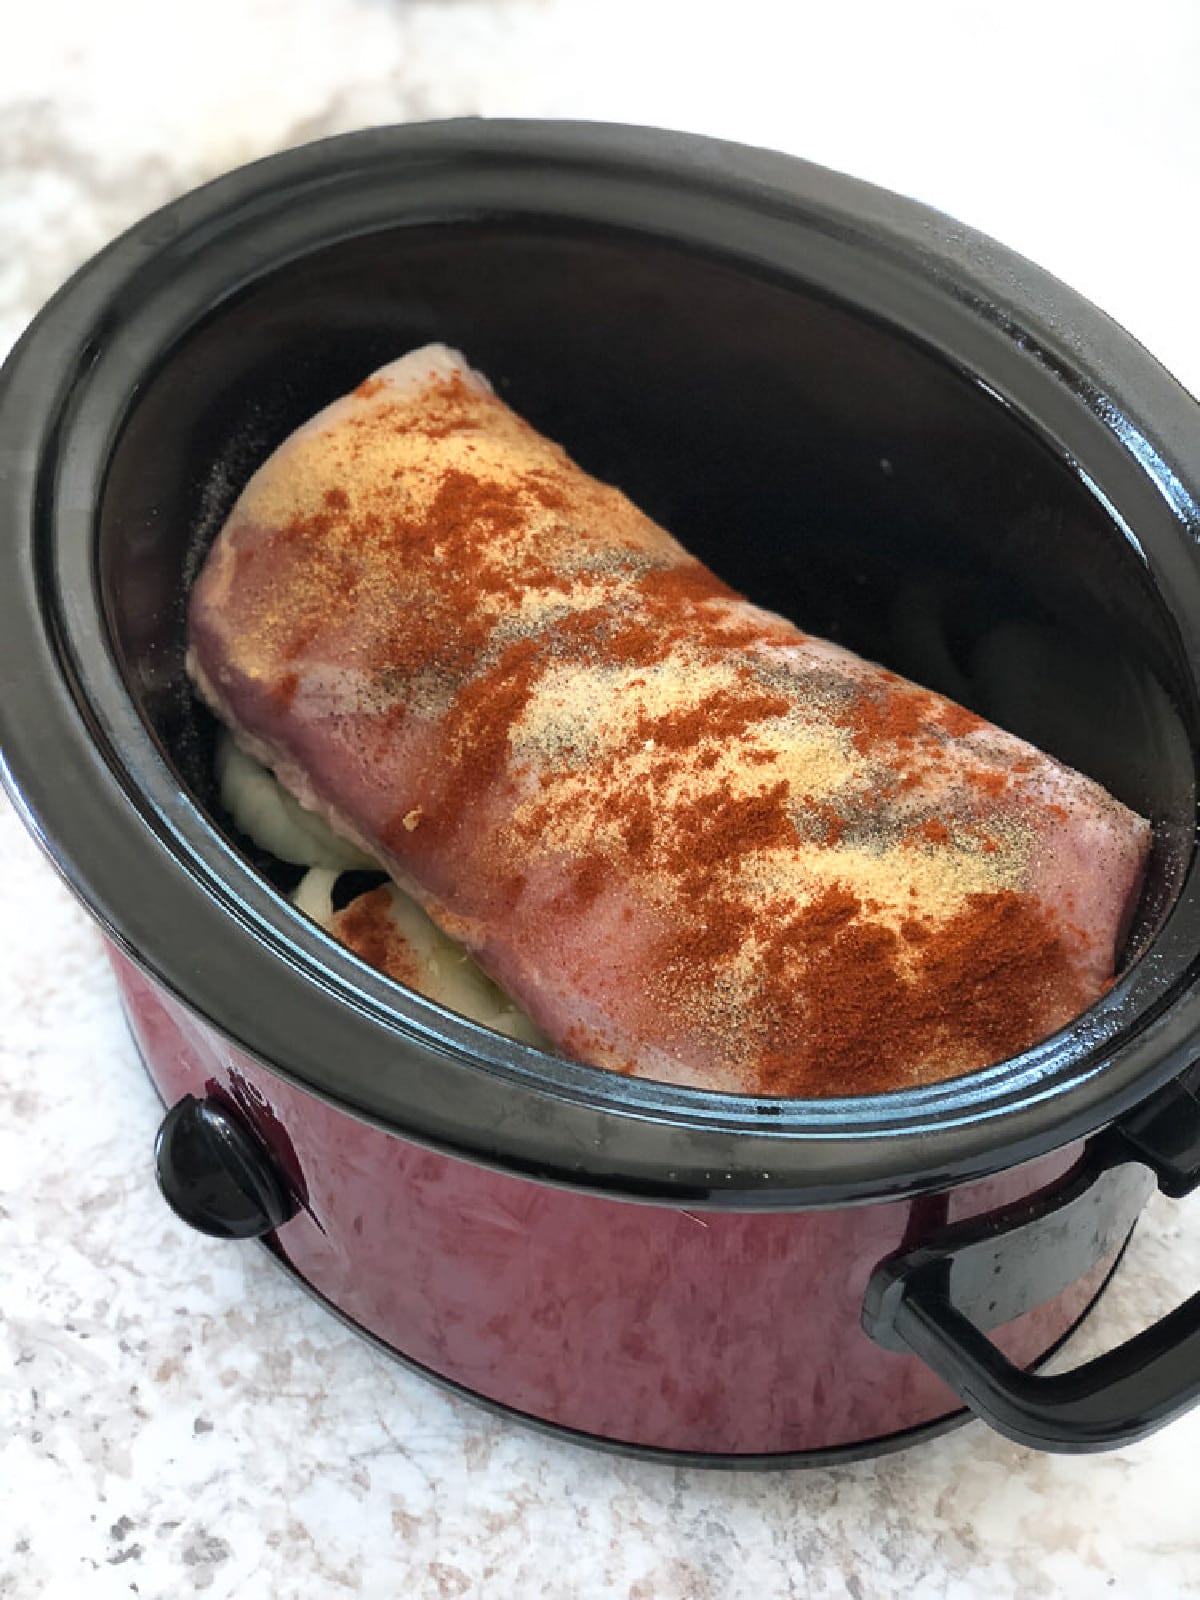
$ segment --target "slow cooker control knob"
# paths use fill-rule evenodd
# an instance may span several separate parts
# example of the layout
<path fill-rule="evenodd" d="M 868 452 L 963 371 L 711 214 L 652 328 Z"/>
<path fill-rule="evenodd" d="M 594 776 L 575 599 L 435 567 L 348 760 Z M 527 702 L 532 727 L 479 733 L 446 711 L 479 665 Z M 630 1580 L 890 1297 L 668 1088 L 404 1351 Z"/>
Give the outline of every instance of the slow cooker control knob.
<path fill-rule="evenodd" d="M 156 1177 L 164 1199 L 180 1219 L 207 1235 L 227 1239 L 259 1238 L 274 1231 L 296 1213 L 297 1207 L 265 1147 L 227 1107 L 214 1099 L 199 1099 L 188 1094 L 169 1110 L 159 1128 L 155 1144 Z"/>

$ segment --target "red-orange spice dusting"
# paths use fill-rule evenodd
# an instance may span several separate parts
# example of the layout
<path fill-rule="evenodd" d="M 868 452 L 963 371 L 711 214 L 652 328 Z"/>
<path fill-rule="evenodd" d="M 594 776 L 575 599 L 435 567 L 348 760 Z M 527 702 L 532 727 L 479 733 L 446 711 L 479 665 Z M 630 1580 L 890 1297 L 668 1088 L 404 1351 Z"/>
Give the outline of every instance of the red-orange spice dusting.
<path fill-rule="evenodd" d="M 960 738 L 988 727 L 985 720 L 976 714 L 953 702 L 945 701 L 942 706 L 938 720 L 941 727 L 953 738 Z"/>
<path fill-rule="evenodd" d="M 648 862 L 656 836 L 656 810 L 649 794 L 643 790 L 635 790 L 625 797 L 620 820 L 620 832 L 629 863 L 639 865 Z"/>
<path fill-rule="evenodd" d="M 843 842 L 848 829 L 847 819 L 837 806 L 825 800 L 809 800 L 803 809 L 802 821 L 811 827 L 814 837 L 826 846 L 831 848 Z"/>
<path fill-rule="evenodd" d="M 859 693 L 854 702 L 848 719 L 852 742 L 859 753 L 870 754 L 883 742 L 905 742 L 927 733 L 940 708 L 937 698 L 927 691 L 897 682 L 882 688 Z"/>
<path fill-rule="evenodd" d="M 1014 1055 L 1076 1012 L 1089 1000 L 1056 924 L 1034 897 L 1009 890 L 971 895 L 960 912 L 938 926 L 911 919 L 900 924 L 905 946 L 890 928 L 849 915 L 830 933 L 830 896 L 800 916 L 764 967 L 767 1045 L 761 1082 L 770 1093 L 868 1093 L 916 1080 L 919 1065 L 942 1056 L 949 1071 L 963 1071 Z"/>
<path fill-rule="evenodd" d="M 271 692 L 272 703 L 276 710 L 281 712 L 287 709 L 293 702 L 298 691 L 300 681 L 298 673 L 294 671 L 288 671 L 278 680 Z"/>
<path fill-rule="evenodd" d="M 795 712 L 799 696 L 758 667 L 765 646 L 802 644 L 804 636 L 782 620 L 731 608 L 736 595 L 611 492 L 589 484 L 564 460 L 502 481 L 443 465 L 424 501 L 397 494 L 390 469 L 377 484 L 355 479 L 353 503 L 339 484 L 323 490 L 320 506 L 238 555 L 258 592 L 283 561 L 291 572 L 288 615 L 276 628 L 281 669 L 274 692 L 281 711 L 297 692 L 299 659 L 329 646 L 333 659 L 348 655 L 379 691 L 380 740 L 392 737 L 424 693 L 436 707 L 438 760 L 410 778 L 382 840 L 398 856 L 459 853 L 481 811 L 501 793 L 525 797 L 524 819 L 498 846 L 492 872 L 515 900 L 525 881 L 517 863 L 566 828 L 560 890 L 545 914 L 582 918 L 612 884 L 651 898 L 664 928 L 658 958 L 664 986 L 645 1000 L 713 1033 L 745 1064 L 746 1088 L 777 1094 L 869 1092 L 980 1066 L 1027 1045 L 1084 1003 L 1062 935 L 1033 899 L 1009 890 L 971 896 L 956 916 L 881 919 L 881 906 L 837 884 L 785 899 L 751 887 L 762 863 L 803 843 L 839 850 L 851 826 L 842 800 L 800 797 L 776 772 L 777 751 L 756 743 L 765 728 Z M 972 713 L 887 673 L 824 708 L 857 754 L 873 764 L 875 792 L 891 805 L 955 766 L 957 792 L 987 818 L 1009 790 L 1015 770 L 950 748 L 986 725 Z M 612 746 L 581 758 L 562 752 L 522 769 L 513 736 L 546 674 L 563 662 L 648 673 L 679 649 L 703 664 L 746 656 L 734 679 L 664 709 L 649 699 Z M 430 441 L 486 423 L 494 402 L 455 382 L 433 390 L 425 413 L 396 413 Z M 397 963 L 372 895 L 339 917 L 339 931 L 368 960 Z M 902 804 L 891 814 L 895 837 L 939 851 L 953 847 L 963 819 L 907 821 Z M 582 506 L 599 496 L 620 533 L 589 544 Z M 528 626 L 516 621 L 531 590 L 562 598 L 563 606 Z M 371 430 L 398 426 L 385 404 L 362 418 L 359 446 L 367 452 Z M 715 770 L 727 749 L 737 750 L 743 783 L 715 782 Z M 643 765 L 617 781 L 632 749 Z M 563 775 L 583 771 L 585 783 L 564 788 Z M 729 976 L 743 956 L 752 976 Z"/>
<path fill-rule="evenodd" d="M 930 817 L 911 827 L 905 837 L 905 843 L 916 844 L 921 843 L 938 847 L 951 844 L 953 836 L 949 827 L 940 818 Z"/>
<path fill-rule="evenodd" d="M 719 690 L 689 708 L 652 716 L 644 712 L 637 719 L 636 736 L 640 741 L 652 740 L 657 748 L 664 750 L 694 749 L 701 741 L 733 739 L 742 734 L 754 723 L 787 715 L 792 703 L 781 695 L 760 691 L 752 687 L 738 692 Z"/>
<path fill-rule="evenodd" d="M 1005 770 L 985 769 L 973 773 L 971 777 L 971 788 L 973 792 L 986 799 L 995 799 L 1005 794 L 1011 787 L 1010 775 Z"/>
<path fill-rule="evenodd" d="M 679 874 L 706 874 L 737 856 L 794 843 L 798 837 L 792 817 L 787 782 L 781 781 L 755 794 L 737 795 L 725 783 L 714 793 L 676 804 L 672 818 L 680 836 L 674 854 L 666 852 L 668 862 Z"/>
<path fill-rule="evenodd" d="M 537 644 L 531 640 L 520 640 L 503 651 L 495 665 L 463 684 L 443 724 L 447 753 L 449 805 L 432 806 L 423 844 L 440 843 L 457 834 L 471 814 L 471 808 L 503 778 L 508 759 L 510 732 L 527 704 L 543 663 Z M 384 842 L 395 848 L 402 848 L 403 815 L 397 814 L 384 830 Z"/>
<path fill-rule="evenodd" d="M 877 792 L 883 800 L 893 799 L 953 774 L 956 784 L 984 810 L 994 809 L 994 803 L 1011 791 L 1014 782 L 1037 766 L 1036 758 L 993 757 L 991 766 L 980 750 L 969 765 L 952 750 L 955 742 L 990 726 L 974 712 L 886 672 L 876 673 L 870 687 L 859 691 L 838 709 L 837 716 L 856 750 L 880 764 Z M 924 824 L 922 834 L 910 834 L 909 842 L 947 843 L 950 839 L 933 824 Z"/>
<path fill-rule="evenodd" d="M 639 825 L 624 836 L 637 850 L 630 853 L 630 865 L 653 865 L 667 874 L 674 887 L 680 914 L 662 949 L 663 971 L 689 989 L 698 979 L 702 989 L 710 984 L 720 966 L 735 956 L 761 921 L 761 911 L 728 886 L 730 869 L 747 856 L 796 841 L 797 835 L 788 804 L 786 784 L 781 782 L 753 795 L 735 795 L 726 783 L 715 793 L 677 806 L 668 829 L 654 827 L 653 817 L 634 803 Z"/>
<path fill-rule="evenodd" d="M 586 911 L 600 895 L 610 878 L 610 868 L 601 856 L 586 857 L 576 864 L 572 873 L 567 899 L 575 913 Z"/>
<path fill-rule="evenodd" d="M 390 915 L 390 893 L 384 886 L 359 896 L 334 917 L 333 930 L 337 937 L 365 961 L 383 971 L 399 982 L 420 988 L 420 964 L 411 946 L 396 927 Z"/>

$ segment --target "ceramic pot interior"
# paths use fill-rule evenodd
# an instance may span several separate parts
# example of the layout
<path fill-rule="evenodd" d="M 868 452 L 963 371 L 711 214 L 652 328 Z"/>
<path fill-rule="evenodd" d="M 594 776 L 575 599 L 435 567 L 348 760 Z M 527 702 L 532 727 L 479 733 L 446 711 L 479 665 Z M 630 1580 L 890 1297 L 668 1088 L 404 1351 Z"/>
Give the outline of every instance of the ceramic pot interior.
<path fill-rule="evenodd" d="M 134 700 L 184 784 L 223 826 L 211 781 L 212 723 L 186 689 L 183 598 L 203 554 L 248 475 L 291 429 L 377 366 L 430 339 L 460 347 L 515 408 L 598 476 L 618 485 L 728 581 L 768 607 L 959 700 L 1085 771 L 1155 822 L 1157 842 L 1150 884 L 1130 952 L 1143 948 L 1184 870 L 1194 812 L 1193 756 L 1179 707 L 1190 702 L 1166 609 L 1137 550 L 1078 471 L 984 385 L 909 336 L 825 295 L 639 235 L 567 225 L 459 222 L 398 227 L 331 246 L 281 267 L 217 307 L 159 362 L 128 414 L 111 460 L 99 521 L 98 572 L 112 644 Z"/>

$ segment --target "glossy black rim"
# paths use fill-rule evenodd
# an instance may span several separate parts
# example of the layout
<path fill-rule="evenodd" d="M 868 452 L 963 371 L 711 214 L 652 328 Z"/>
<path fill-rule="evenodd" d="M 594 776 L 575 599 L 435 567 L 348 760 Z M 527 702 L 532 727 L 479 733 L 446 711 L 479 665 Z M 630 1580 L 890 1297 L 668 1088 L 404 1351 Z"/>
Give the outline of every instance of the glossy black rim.
<path fill-rule="evenodd" d="M 95 515 L 112 446 L 140 383 L 188 328 L 258 277 L 318 246 L 410 219 L 514 216 L 631 230 L 830 292 L 931 345 L 1018 412 L 1088 480 L 1118 523 L 1135 528 L 1191 684 L 1200 683 L 1200 408 L 1132 339 L 1076 295 L 1009 251 L 914 203 L 797 161 L 719 142 L 649 130 L 553 123 L 465 122 L 373 130 L 293 151 L 236 172 L 156 213 L 93 260 L 56 297 L 13 353 L 0 384 L 0 716 L 6 785 L 50 856 L 119 946 L 223 1035 L 283 1075 L 356 1115 L 431 1145 L 539 1178 L 625 1196 L 750 1209 L 840 1204 L 937 1188 L 1004 1168 L 1102 1127 L 1183 1069 L 1200 1026 L 1200 909 L 1195 860 L 1150 953 L 1077 1025 L 1020 1057 L 965 1080 L 875 1098 L 775 1103 L 618 1078 L 514 1045 L 381 980 L 286 906 L 228 846 L 184 792 L 129 697 L 109 647 L 94 569 Z"/>

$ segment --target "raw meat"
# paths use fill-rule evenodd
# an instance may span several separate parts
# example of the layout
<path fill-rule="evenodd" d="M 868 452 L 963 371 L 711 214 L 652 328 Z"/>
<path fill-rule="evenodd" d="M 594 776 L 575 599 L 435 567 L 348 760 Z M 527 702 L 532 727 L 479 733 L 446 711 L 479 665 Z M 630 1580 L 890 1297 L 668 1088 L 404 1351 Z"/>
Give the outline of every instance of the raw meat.
<path fill-rule="evenodd" d="M 772 1095 L 872 1094 L 971 1071 L 1024 1049 L 1086 1009 L 1108 986 L 1145 869 L 1150 827 L 1092 782 L 950 702 L 739 598 L 616 490 L 592 479 L 506 407 L 456 353 L 432 345 L 384 368 L 294 433 L 252 478 L 217 540 L 191 596 L 189 668 L 199 691 L 247 750 L 338 832 L 374 857 L 568 1055 L 609 1069 L 721 1090 Z"/>

